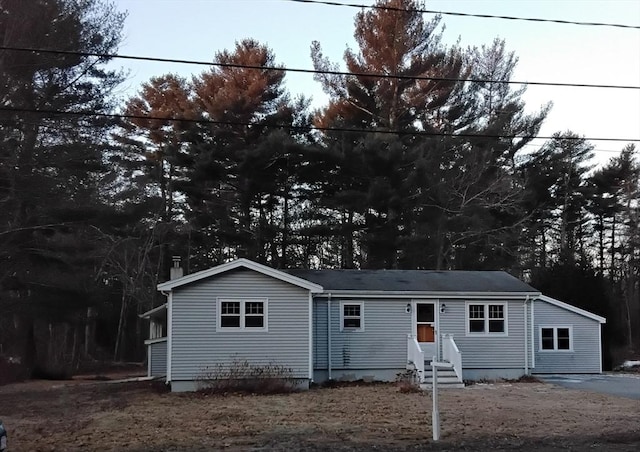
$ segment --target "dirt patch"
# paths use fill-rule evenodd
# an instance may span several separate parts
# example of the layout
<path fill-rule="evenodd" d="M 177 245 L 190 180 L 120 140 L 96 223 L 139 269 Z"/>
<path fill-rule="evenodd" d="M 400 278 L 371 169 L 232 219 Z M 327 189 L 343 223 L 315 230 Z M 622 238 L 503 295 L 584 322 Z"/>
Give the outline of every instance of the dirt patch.
<path fill-rule="evenodd" d="M 565 389 L 541 383 L 480 384 L 461 390 L 441 391 L 442 441 L 436 444 L 431 441 L 431 399 L 429 393 L 401 393 L 394 385 L 371 385 L 313 389 L 307 392 L 271 396 L 179 394 L 159 393 L 153 383 L 117 383 L 91 382 L 82 384 L 42 387 L 30 383 L 0 387 L 0 416 L 8 429 L 11 451 L 93 450 L 134 451 L 166 450 L 171 451 L 206 450 L 371 450 L 529 450 L 640 450 L 640 405 L 637 401 Z"/>

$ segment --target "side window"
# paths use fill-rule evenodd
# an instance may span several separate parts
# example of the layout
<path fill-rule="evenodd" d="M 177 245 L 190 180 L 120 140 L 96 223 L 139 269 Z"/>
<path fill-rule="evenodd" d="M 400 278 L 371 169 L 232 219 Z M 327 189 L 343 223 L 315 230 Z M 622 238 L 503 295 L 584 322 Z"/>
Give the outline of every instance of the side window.
<path fill-rule="evenodd" d="M 267 299 L 218 299 L 218 331 L 223 331 L 227 330 L 232 331 L 244 330 L 251 331 L 262 331 L 267 330 L 267 322 L 266 317 L 267 303 Z"/>
<path fill-rule="evenodd" d="M 363 303 L 341 303 L 341 330 L 354 331 L 364 331 L 363 312 Z"/>
<path fill-rule="evenodd" d="M 543 351 L 572 351 L 572 328 L 569 326 L 541 326 L 539 332 L 540 336 L 539 349 Z"/>
<path fill-rule="evenodd" d="M 220 326 L 224 328 L 239 328 L 241 325 L 241 301 L 222 301 L 220 308 Z"/>

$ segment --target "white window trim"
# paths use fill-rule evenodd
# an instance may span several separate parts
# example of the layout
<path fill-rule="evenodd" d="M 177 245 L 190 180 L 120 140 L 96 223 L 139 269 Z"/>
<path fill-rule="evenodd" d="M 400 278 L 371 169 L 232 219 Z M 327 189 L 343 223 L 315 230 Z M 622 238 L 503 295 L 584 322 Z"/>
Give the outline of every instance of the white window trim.
<path fill-rule="evenodd" d="M 574 352 L 574 347 L 573 330 L 572 325 L 540 325 L 538 328 L 538 351 L 544 353 L 570 353 Z M 542 329 L 554 329 L 554 349 L 543 349 L 542 344 Z M 560 329 L 569 329 L 569 349 L 558 349 L 558 337 L 557 330 Z"/>
<path fill-rule="evenodd" d="M 465 301 L 465 328 L 466 336 L 481 337 L 508 337 L 508 302 L 490 301 Z M 485 305 L 485 332 L 471 332 L 470 330 L 469 305 Z M 499 305 L 503 306 L 504 320 L 504 332 L 489 332 L 489 305 Z"/>
<path fill-rule="evenodd" d="M 341 301 L 340 306 L 340 331 L 355 332 L 362 332 L 365 330 L 364 313 L 364 302 L 350 301 Z M 345 320 L 344 311 L 344 306 L 346 305 L 350 306 L 355 305 L 360 306 L 360 328 L 347 327 L 346 329 L 344 326 L 344 318 Z"/>
<path fill-rule="evenodd" d="M 228 298 L 217 298 L 216 309 L 216 332 L 268 332 L 268 298 Z M 221 309 L 221 304 L 224 302 L 240 302 L 240 327 L 221 327 L 221 321 L 222 314 Z M 245 304 L 252 302 L 263 302 L 264 320 L 264 325 L 262 328 L 250 327 L 245 327 Z"/>

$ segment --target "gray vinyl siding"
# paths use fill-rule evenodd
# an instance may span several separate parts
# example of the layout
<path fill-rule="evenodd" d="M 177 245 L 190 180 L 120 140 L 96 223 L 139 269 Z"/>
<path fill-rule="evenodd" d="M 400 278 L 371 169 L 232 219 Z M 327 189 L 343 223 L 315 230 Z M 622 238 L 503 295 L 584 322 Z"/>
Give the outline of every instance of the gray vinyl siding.
<path fill-rule="evenodd" d="M 534 309 L 535 323 L 534 331 L 535 363 L 534 373 L 600 373 L 601 353 L 599 338 L 600 325 L 598 321 L 586 317 L 541 300 L 536 300 Z M 572 330 L 572 343 L 573 351 L 540 351 L 540 326 L 556 327 L 571 326 Z"/>
<path fill-rule="evenodd" d="M 165 376 L 167 372 L 167 341 L 153 343 L 149 345 L 149 358 L 151 363 L 150 376 L 157 377 L 161 376 Z"/>
<path fill-rule="evenodd" d="M 313 305 L 313 329 L 313 349 L 314 369 L 328 369 L 328 341 L 327 326 L 328 322 L 327 309 L 327 303 L 326 299 L 315 299 Z"/>
<path fill-rule="evenodd" d="M 440 334 L 453 334 L 456 343 L 462 354 L 462 368 L 479 369 L 509 369 L 520 368 L 525 369 L 525 348 L 524 309 L 522 300 L 482 300 L 462 299 L 456 300 L 448 299 L 440 301 L 446 304 L 445 313 L 439 313 Z M 507 336 L 477 335 L 466 335 L 466 302 L 491 303 L 499 304 L 504 302 L 507 306 Z M 530 336 L 530 327 L 527 333 Z"/>
<path fill-rule="evenodd" d="M 333 298 L 331 302 L 331 362 L 333 370 L 348 369 L 402 369 L 406 367 L 407 361 L 407 335 L 411 333 L 411 314 L 406 312 L 406 306 L 409 300 L 393 299 L 348 299 L 342 300 Z M 364 327 L 364 331 L 341 331 L 340 318 L 341 302 L 350 303 L 363 303 L 362 311 Z M 324 345 L 317 344 L 320 351 L 326 350 L 326 331 L 318 329 L 317 340 L 324 341 Z M 318 309 L 326 311 L 326 300 L 318 303 Z M 326 359 L 317 361 L 321 365 L 320 369 L 326 369 Z M 326 323 L 326 313 L 324 317 Z"/>
<path fill-rule="evenodd" d="M 199 379 L 218 365 L 227 365 L 234 360 L 247 360 L 255 365 L 276 364 L 291 368 L 296 378 L 309 378 L 309 292 L 305 289 L 295 286 L 247 269 L 237 269 L 175 289 L 172 296 L 172 348 L 171 377 L 172 381 Z M 232 331 L 216 332 L 217 298 L 267 298 L 267 331 Z"/>

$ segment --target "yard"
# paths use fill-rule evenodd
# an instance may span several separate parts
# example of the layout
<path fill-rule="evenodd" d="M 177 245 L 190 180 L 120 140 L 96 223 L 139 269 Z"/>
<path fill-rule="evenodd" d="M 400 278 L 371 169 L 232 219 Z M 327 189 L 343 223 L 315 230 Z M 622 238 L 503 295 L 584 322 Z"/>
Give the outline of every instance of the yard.
<path fill-rule="evenodd" d="M 441 391 L 442 442 L 435 444 L 431 441 L 431 399 L 429 393 L 401 393 L 396 386 L 388 384 L 355 385 L 332 388 L 319 388 L 296 394 L 263 396 L 237 395 L 170 394 L 158 390 L 158 384 L 86 382 L 31 382 L 0 387 L 0 416 L 8 430 L 10 451 L 93 450 L 133 451 L 162 450 L 174 451 L 270 449 L 289 450 L 417 450 L 568 450 L 640 450 L 640 405 L 639 401 L 564 389 L 543 383 L 515 383 L 477 384 L 461 390 Z"/>

